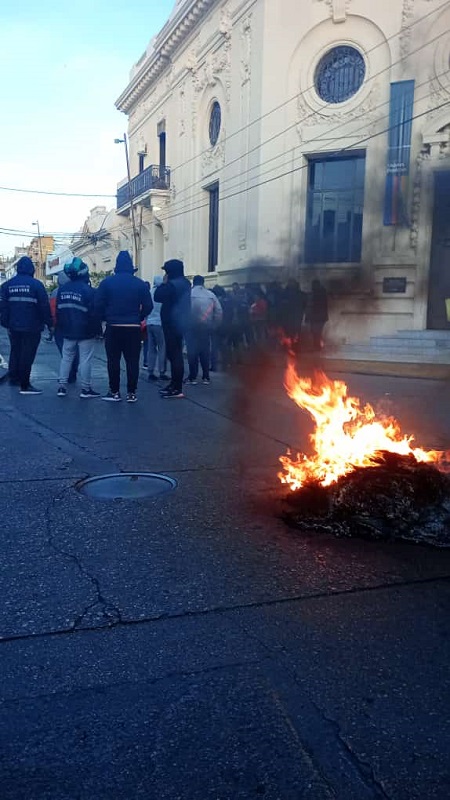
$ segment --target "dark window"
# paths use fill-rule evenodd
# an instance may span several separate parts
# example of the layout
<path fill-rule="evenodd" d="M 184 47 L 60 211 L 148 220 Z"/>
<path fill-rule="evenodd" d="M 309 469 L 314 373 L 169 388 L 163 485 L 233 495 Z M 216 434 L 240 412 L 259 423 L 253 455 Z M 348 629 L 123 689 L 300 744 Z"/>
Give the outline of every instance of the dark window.
<path fill-rule="evenodd" d="M 206 189 L 209 193 L 209 234 L 208 257 L 208 272 L 212 272 L 216 269 L 218 261 L 218 245 L 219 223 L 219 183 L 217 182 Z"/>
<path fill-rule="evenodd" d="M 139 153 L 139 173 L 143 172 L 145 167 L 145 153 Z"/>
<path fill-rule="evenodd" d="M 319 62 L 315 75 L 315 84 L 316 90 L 321 99 L 330 103 L 340 103 L 352 97 L 360 88 L 364 80 L 366 67 L 363 56 L 355 48 L 347 46 L 338 46 L 329 51 Z"/>
<path fill-rule="evenodd" d="M 309 263 L 344 262 L 359 262 L 361 258 L 364 193 L 365 153 L 358 153 L 341 157 L 311 158 L 309 163 L 305 253 L 305 260 Z"/>
<path fill-rule="evenodd" d="M 210 144 L 214 147 L 217 143 L 219 137 L 221 125 L 221 109 L 220 105 L 218 101 L 214 101 L 212 107 L 210 116 L 209 129 L 209 134 Z"/>
<path fill-rule="evenodd" d="M 166 134 L 167 133 L 163 132 L 159 134 L 159 165 L 162 169 L 166 167 Z"/>

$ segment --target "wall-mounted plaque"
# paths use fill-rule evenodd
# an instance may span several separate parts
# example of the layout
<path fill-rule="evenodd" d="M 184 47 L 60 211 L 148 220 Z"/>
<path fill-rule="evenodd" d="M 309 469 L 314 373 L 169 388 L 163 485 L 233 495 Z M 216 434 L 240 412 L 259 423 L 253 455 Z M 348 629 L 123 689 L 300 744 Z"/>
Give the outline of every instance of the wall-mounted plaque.
<path fill-rule="evenodd" d="M 407 282 L 406 277 L 385 277 L 383 280 L 383 293 L 406 293 L 406 288 Z"/>

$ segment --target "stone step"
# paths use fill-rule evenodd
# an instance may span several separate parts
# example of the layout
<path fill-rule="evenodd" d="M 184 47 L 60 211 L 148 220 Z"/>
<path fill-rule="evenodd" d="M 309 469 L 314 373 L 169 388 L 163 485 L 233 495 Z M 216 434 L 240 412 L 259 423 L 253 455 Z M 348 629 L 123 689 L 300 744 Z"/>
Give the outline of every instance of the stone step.
<path fill-rule="evenodd" d="M 446 339 L 441 338 L 437 339 L 412 337 L 389 336 L 377 336 L 371 337 L 369 346 L 379 349 L 385 349 L 389 350 L 392 348 L 399 350 L 441 350 L 450 349 L 450 337 Z"/>
<path fill-rule="evenodd" d="M 447 330 L 401 330 L 397 332 L 396 336 L 403 338 L 420 339 L 427 340 L 425 339 L 440 340 L 450 340 L 450 328 Z"/>
<path fill-rule="evenodd" d="M 417 351 L 413 352 L 407 351 L 387 351 L 361 346 L 348 346 L 323 353 L 323 358 L 330 361 L 335 360 L 364 361 L 400 363 L 437 364 L 450 365 L 450 351 L 430 352 L 431 351 L 421 352 Z"/>

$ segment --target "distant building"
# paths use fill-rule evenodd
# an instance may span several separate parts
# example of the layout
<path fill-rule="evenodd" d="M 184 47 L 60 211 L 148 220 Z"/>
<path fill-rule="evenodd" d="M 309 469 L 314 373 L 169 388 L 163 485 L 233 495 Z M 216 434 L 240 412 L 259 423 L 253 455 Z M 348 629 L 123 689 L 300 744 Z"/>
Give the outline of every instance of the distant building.
<path fill-rule="evenodd" d="M 57 245 L 51 253 L 47 254 L 45 269 L 45 275 L 47 279 L 53 279 L 57 274 L 63 270 L 65 264 L 70 263 L 74 257 L 73 253 L 69 247 L 62 245 Z"/>
<path fill-rule="evenodd" d="M 115 209 L 108 211 L 105 206 L 95 206 L 91 211 L 79 232 L 72 238 L 70 246 L 73 253 L 87 263 L 91 272 L 108 272 L 114 269 L 116 257 L 120 249 L 127 249 L 133 256 L 133 242 L 131 225 L 122 216 L 118 215 Z"/>
<path fill-rule="evenodd" d="M 204 273 L 209 284 L 297 277 L 307 290 L 313 276 L 324 280 L 332 297 L 332 321 L 327 329 L 336 343 L 369 339 L 372 334 L 446 327 L 444 298 L 450 296 L 450 5 L 408 0 L 238 0 L 178 0 L 169 19 L 131 71 L 129 82 L 115 104 L 127 115 L 131 178 L 118 184 L 117 211 L 130 226 L 133 200 L 142 275 L 149 278 L 168 257 L 183 257 L 189 274 Z"/>
<path fill-rule="evenodd" d="M 35 277 L 41 280 L 45 280 L 45 268 L 47 256 L 54 250 L 54 241 L 53 236 L 42 235 L 42 236 L 33 238 L 30 243 L 27 254 L 32 260 L 35 267 Z"/>

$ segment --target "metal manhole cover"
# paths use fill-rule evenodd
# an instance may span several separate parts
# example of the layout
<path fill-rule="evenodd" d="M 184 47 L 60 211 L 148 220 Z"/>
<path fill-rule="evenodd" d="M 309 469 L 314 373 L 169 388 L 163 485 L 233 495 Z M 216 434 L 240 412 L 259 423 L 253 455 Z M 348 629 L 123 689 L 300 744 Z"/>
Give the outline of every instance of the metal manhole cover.
<path fill-rule="evenodd" d="M 177 481 L 163 474 L 139 472 L 125 472 L 123 473 L 111 474 L 94 477 L 79 482 L 76 487 L 80 492 L 92 498 L 105 500 L 124 499 L 137 499 L 153 497 L 168 493 L 177 487 Z"/>

